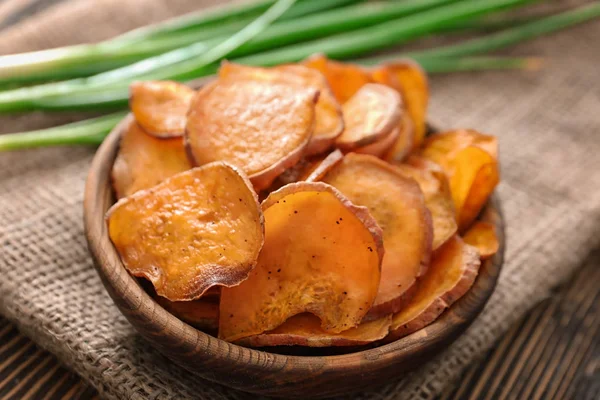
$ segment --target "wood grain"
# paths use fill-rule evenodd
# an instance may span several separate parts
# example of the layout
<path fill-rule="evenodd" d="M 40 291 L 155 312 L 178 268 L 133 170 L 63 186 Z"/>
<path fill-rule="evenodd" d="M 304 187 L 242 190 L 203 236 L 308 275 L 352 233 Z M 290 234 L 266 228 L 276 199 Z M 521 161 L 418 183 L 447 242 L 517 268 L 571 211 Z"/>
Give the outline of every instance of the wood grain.
<path fill-rule="evenodd" d="M 110 184 L 110 171 L 117 153 L 120 136 L 127 123 L 125 119 L 107 138 L 96 154 L 86 184 L 84 204 L 84 221 L 89 247 L 99 273 L 107 290 L 121 311 L 143 337 L 171 360 L 199 376 L 240 390 L 268 395 L 292 397 L 325 397 L 343 394 L 365 388 L 366 383 L 376 385 L 411 369 L 425 361 L 460 335 L 476 317 L 493 291 L 503 261 L 504 245 L 504 230 L 497 197 L 493 197 L 482 218 L 496 225 L 501 243 L 500 252 L 481 267 L 479 275 L 472 289 L 431 325 L 413 334 L 392 343 L 371 349 L 346 354 L 314 356 L 288 355 L 254 350 L 225 342 L 197 330 L 182 322 L 159 306 L 126 271 L 108 237 L 103 215 L 114 201 Z"/>

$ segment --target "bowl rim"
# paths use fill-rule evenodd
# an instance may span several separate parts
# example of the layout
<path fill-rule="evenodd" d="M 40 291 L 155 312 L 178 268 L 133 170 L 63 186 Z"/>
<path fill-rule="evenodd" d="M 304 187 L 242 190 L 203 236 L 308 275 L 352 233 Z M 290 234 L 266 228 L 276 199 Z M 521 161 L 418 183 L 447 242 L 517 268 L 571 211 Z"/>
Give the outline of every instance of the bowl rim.
<path fill-rule="evenodd" d="M 494 256 L 482 263 L 477 278 L 468 292 L 446 310 L 431 324 L 411 334 L 386 344 L 375 347 L 343 354 L 311 356 L 287 355 L 241 346 L 224 341 L 201 331 L 185 323 L 159 305 L 126 270 L 108 236 L 105 220 L 106 207 L 114 203 L 110 174 L 118 149 L 121 134 L 133 117 L 130 113 L 111 131 L 94 156 L 86 182 L 84 197 L 84 227 L 89 250 L 95 262 L 95 267 L 107 290 L 122 313 L 129 319 L 140 334 L 150 340 L 155 347 L 172 360 L 181 365 L 170 353 L 174 346 L 183 345 L 177 354 L 183 354 L 201 348 L 208 360 L 216 358 L 233 368 L 243 362 L 248 366 L 275 374 L 285 366 L 287 372 L 305 372 L 308 367 L 314 369 L 314 362 L 319 359 L 321 371 L 346 371 L 358 365 L 363 366 L 371 371 L 398 362 L 427 354 L 462 333 L 481 311 L 494 291 L 504 259 L 505 241 L 504 222 L 497 193 L 493 194 L 479 219 L 492 222 L 496 228 L 500 244 L 499 250 Z M 173 343 L 162 345 L 153 339 L 157 336 L 172 338 Z M 209 380 L 224 383 L 208 371 L 203 377 Z M 138 326 L 140 322 L 149 331 L 144 331 Z M 478 284 L 487 285 L 476 292 Z M 243 386 L 230 385 L 243 390 Z M 480 279 L 484 273 L 487 279 Z M 363 364 L 369 359 L 369 365 Z"/>

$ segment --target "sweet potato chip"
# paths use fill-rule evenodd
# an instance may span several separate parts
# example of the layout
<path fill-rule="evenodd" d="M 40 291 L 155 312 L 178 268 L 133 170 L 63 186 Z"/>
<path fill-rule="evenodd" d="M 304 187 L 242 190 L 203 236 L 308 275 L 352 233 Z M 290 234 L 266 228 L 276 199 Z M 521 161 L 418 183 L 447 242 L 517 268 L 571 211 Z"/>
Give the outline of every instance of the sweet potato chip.
<path fill-rule="evenodd" d="M 156 137 L 163 138 L 179 137 L 183 136 L 187 119 L 187 114 L 194 92 L 193 90 L 182 84 L 171 81 L 146 81 L 142 82 L 135 82 L 130 85 L 130 108 L 140 126 L 149 134 Z"/>
<path fill-rule="evenodd" d="M 378 157 L 382 157 L 385 153 L 389 151 L 393 145 L 397 142 L 400 136 L 401 130 L 398 126 L 381 139 L 373 143 L 363 147 L 358 148 L 354 150 L 355 153 L 364 154 L 369 154 Z"/>
<path fill-rule="evenodd" d="M 427 76 L 423 69 L 415 62 L 407 60 L 390 63 L 387 63 L 378 67 L 373 73 L 373 77 L 375 81 L 393 87 L 401 93 L 404 105 L 407 112 L 411 117 L 415 129 L 414 148 L 419 147 L 426 133 L 426 116 L 429 97 L 429 92 Z"/>
<path fill-rule="evenodd" d="M 475 247 L 479 250 L 480 256 L 482 260 L 486 260 L 496 254 L 499 248 L 499 242 L 494 225 L 488 222 L 482 221 L 476 221 L 466 232 L 463 239 L 466 243 Z"/>
<path fill-rule="evenodd" d="M 497 161 L 497 146 L 494 138 L 482 135 L 481 140 L 474 140 L 475 131 L 454 131 L 435 135 L 427 139 L 421 152 L 422 156 L 438 164 L 443 168 L 449 179 L 451 191 L 457 214 L 458 227 L 460 232 L 464 232 L 475 219 L 487 201 L 499 181 L 499 169 Z"/>
<path fill-rule="evenodd" d="M 381 259 L 383 255 L 381 230 L 366 208 L 355 206 L 336 189 L 321 182 L 299 182 L 290 184 L 272 193 L 262 204 L 265 221 L 265 244 L 256 265 L 245 282 L 235 288 L 223 288 L 221 295 L 219 336 L 225 340 L 234 341 L 275 329 L 292 316 L 306 312 L 312 313 L 321 319 L 321 328 L 329 333 L 339 333 L 358 325 L 375 299 L 379 285 Z"/>
<path fill-rule="evenodd" d="M 132 117 L 121 139 L 119 152 L 113 165 L 112 172 L 112 182 L 117 198 L 128 196 L 142 189 L 147 189 L 176 174 L 192 168 L 186 155 L 182 138 L 158 139 L 149 135 L 139 127 Z"/>
<path fill-rule="evenodd" d="M 229 79 L 220 79 L 201 90 L 193 99 L 188 118 L 185 137 L 188 153 L 196 165 L 222 160 L 238 166 L 247 174 L 257 190 L 267 188 L 278 175 L 299 161 L 312 135 L 314 124 L 315 105 L 319 92 L 311 88 L 301 89 L 294 85 L 233 77 Z"/>
<path fill-rule="evenodd" d="M 360 66 L 348 63 L 343 63 L 331 60 L 322 54 L 315 54 L 304 61 L 303 64 L 308 67 L 318 70 L 325 76 L 333 92 L 336 99 L 342 104 L 349 100 L 363 85 L 374 82 L 369 71 Z"/>
<path fill-rule="evenodd" d="M 425 272 L 429 263 L 433 233 L 431 215 L 425 204 L 423 194 L 415 181 L 402 175 L 391 165 L 373 156 L 352 153 L 345 156 L 343 160 L 324 176 L 323 181 L 337 188 L 355 204 L 366 206 L 382 228 L 386 252 L 382 265 L 381 281 L 377 297 L 369 314 L 369 318 L 379 316 L 399 310 L 417 278 Z"/>
<path fill-rule="evenodd" d="M 342 152 L 338 148 L 325 157 L 315 162 L 300 176 L 300 180 L 312 182 L 320 181 L 327 173 L 329 171 L 342 160 L 344 156 Z"/>
<path fill-rule="evenodd" d="M 448 240 L 457 233 L 457 229 L 456 216 L 453 202 L 449 187 L 448 181 L 443 171 L 438 171 L 426 169 L 420 169 L 410 165 L 404 164 L 398 164 L 397 168 L 403 174 L 414 179 L 419 185 L 424 196 L 425 203 L 431 214 L 433 225 L 433 237 L 432 250 L 436 250 Z"/>
<path fill-rule="evenodd" d="M 393 316 L 390 332 L 387 340 L 394 340 L 416 331 L 430 324 L 441 315 L 443 311 L 466 293 L 472 285 L 478 273 L 480 264 L 478 250 L 464 243 L 456 234 L 436 252 L 428 271 L 419 281 L 417 290 L 415 295 L 401 311 Z"/>
<path fill-rule="evenodd" d="M 230 63 L 224 63 L 219 72 L 220 77 L 242 76 L 274 82 L 279 82 L 295 84 L 305 88 L 310 87 L 317 89 L 320 93 L 315 110 L 315 125 L 313 135 L 305 152 L 308 155 L 321 153 L 332 147 L 337 137 L 342 133 L 344 126 L 341 107 L 334 95 L 325 77 L 318 70 L 300 65 L 283 65 L 267 68 L 253 67 Z"/>
<path fill-rule="evenodd" d="M 183 321 L 199 329 L 204 330 L 216 331 L 218 329 L 219 313 L 219 303 L 218 298 L 204 298 L 205 296 L 198 300 L 190 301 L 179 301 L 173 302 L 157 295 L 155 299 L 163 308 Z"/>
<path fill-rule="evenodd" d="M 403 111 L 399 127 L 399 136 L 389 149 L 382 156 L 383 159 L 390 162 L 402 162 L 410 153 L 414 146 L 414 140 L 415 134 L 414 125 L 410 116 L 405 112 Z"/>
<path fill-rule="evenodd" d="M 349 151 L 366 146 L 382 139 L 393 131 L 400 121 L 401 115 L 401 99 L 397 92 L 385 85 L 373 84 L 366 84 L 354 96 L 344 103 L 342 108 L 344 117 L 345 125 L 343 133 L 336 140 L 336 144 L 341 150 Z"/>
<path fill-rule="evenodd" d="M 319 318 L 309 313 L 302 313 L 294 316 L 290 318 L 280 326 L 270 331 L 257 335 L 241 339 L 236 343 L 251 347 L 274 346 L 287 346 L 296 345 L 312 347 L 351 346 L 364 345 L 382 339 L 388 334 L 391 321 L 391 315 L 373 321 L 360 323 L 357 327 L 335 334 L 325 332 L 321 327 L 321 322 Z"/>
<path fill-rule="evenodd" d="M 235 286 L 245 279 L 256 263 L 264 238 L 263 216 L 255 194 L 247 178 L 234 167 L 222 162 L 216 162 L 175 175 L 152 188 L 138 192 L 117 202 L 107 213 L 107 219 L 109 235 L 121 257 L 125 267 L 132 275 L 146 278 L 154 284 L 157 294 L 173 301 L 185 301 L 197 299 L 212 286 Z"/>

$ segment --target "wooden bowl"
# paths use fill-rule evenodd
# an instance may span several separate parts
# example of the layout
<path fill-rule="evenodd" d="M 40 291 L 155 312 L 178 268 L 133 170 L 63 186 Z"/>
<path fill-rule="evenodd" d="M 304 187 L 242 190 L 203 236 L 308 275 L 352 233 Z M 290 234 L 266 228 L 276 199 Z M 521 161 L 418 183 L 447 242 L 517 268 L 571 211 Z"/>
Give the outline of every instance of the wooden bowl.
<path fill-rule="evenodd" d="M 95 261 L 96 268 L 107 290 L 119 309 L 142 336 L 170 360 L 202 378 L 244 391 L 266 395 L 299 398 L 313 398 L 340 395 L 378 385 L 397 379 L 449 345 L 470 325 L 483 308 L 494 289 L 503 261 L 505 242 L 503 220 L 497 195 L 493 196 L 480 218 L 491 222 L 496 226 L 501 245 L 498 253 L 482 265 L 478 277 L 469 292 L 447 310 L 435 322 L 423 329 L 389 344 L 345 354 L 331 353 L 337 355 L 289 355 L 246 348 L 217 339 L 186 324 L 157 304 L 125 269 L 108 236 L 104 215 L 115 200 L 110 183 L 110 172 L 118 150 L 120 135 L 127 125 L 124 120 L 111 133 L 99 149 L 92 163 L 85 189 L 84 213 L 85 229 L 90 251 Z M 308 348 L 304 354 L 314 354 Z"/>

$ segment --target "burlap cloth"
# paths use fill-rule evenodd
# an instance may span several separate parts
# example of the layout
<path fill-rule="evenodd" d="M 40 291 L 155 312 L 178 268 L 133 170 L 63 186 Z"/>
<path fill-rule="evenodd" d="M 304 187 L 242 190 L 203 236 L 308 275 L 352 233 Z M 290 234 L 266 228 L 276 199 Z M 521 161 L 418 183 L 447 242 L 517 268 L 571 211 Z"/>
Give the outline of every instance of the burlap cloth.
<path fill-rule="evenodd" d="M 376 391 L 359 394 L 362 399 L 431 399 L 460 374 L 461 370 L 485 351 L 516 319 L 562 281 L 569 277 L 600 240 L 600 89 L 598 69 L 600 62 L 600 22 L 593 22 L 514 49 L 513 54 L 535 54 L 548 57 L 548 67 L 539 73 L 498 72 L 434 76 L 431 81 L 432 94 L 431 118 L 442 127 L 473 127 L 500 136 L 503 179 L 499 190 L 507 222 L 508 247 L 506 261 L 498 287 L 482 315 L 459 340 L 427 365 Z M 201 380 L 168 362 L 138 336 L 105 293 L 88 254 L 82 228 L 82 197 L 85 177 L 94 149 L 78 147 L 46 149 L 0 154 L 0 312 L 16 323 L 27 335 L 54 354 L 98 389 L 106 398 L 247 398 L 247 395 Z M 76 0 L 65 1 L 24 22 L 1 32 L 0 54 L 107 38 L 129 28 L 194 9 L 210 1 L 174 0 Z M 1 118 L 1 129 L 5 132 L 46 125 L 58 119 L 41 114 Z"/>

